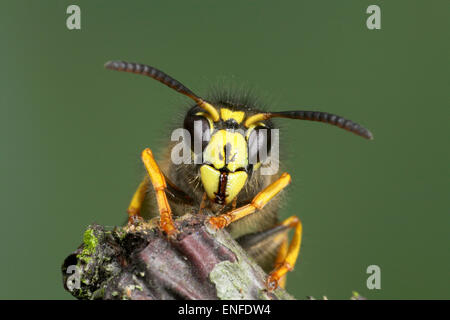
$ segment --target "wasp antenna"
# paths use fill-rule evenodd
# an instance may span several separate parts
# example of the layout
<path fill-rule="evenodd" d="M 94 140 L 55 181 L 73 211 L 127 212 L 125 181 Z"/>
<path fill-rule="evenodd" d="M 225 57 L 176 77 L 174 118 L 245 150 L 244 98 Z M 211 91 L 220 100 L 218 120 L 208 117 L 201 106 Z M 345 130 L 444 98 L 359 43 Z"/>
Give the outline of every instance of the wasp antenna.
<path fill-rule="evenodd" d="M 220 117 L 216 109 L 210 104 L 202 99 L 181 83 L 165 73 L 153 67 L 143 64 L 130 62 L 120 61 L 109 61 L 105 63 L 104 67 L 112 70 L 121 71 L 143 75 L 148 76 L 160 82 L 195 101 L 198 105 L 207 111 L 212 117 L 214 121 L 218 121 Z"/>
<path fill-rule="evenodd" d="M 372 140 L 373 136 L 371 132 L 367 129 L 357 123 L 337 115 L 325 112 L 313 111 L 286 111 L 282 112 L 259 113 L 248 118 L 245 122 L 245 126 L 248 127 L 254 123 L 272 118 L 284 118 L 304 120 L 315 121 L 327 123 L 332 125 L 337 126 L 343 129 L 354 133 L 357 135 L 367 139 Z"/>

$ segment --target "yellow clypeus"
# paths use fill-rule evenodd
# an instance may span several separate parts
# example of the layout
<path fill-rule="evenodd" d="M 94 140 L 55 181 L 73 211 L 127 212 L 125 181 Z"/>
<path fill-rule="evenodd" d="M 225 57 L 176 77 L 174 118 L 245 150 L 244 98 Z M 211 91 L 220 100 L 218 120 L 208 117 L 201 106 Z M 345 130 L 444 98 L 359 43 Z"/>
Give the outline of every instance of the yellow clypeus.
<path fill-rule="evenodd" d="M 220 177 L 221 172 L 208 165 L 202 165 L 200 169 L 201 180 L 205 191 L 207 195 L 210 199 L 215 199 L 216 194 L 219 190 Z M 231 172 L 227 174 L 227 179 L 225 190 L 225 204 L 230 203 L 239 193 L 244 186 L 246 182 L 248 176 L 246 172 L 242 171 L 238 171 L 236 172 Z"/>

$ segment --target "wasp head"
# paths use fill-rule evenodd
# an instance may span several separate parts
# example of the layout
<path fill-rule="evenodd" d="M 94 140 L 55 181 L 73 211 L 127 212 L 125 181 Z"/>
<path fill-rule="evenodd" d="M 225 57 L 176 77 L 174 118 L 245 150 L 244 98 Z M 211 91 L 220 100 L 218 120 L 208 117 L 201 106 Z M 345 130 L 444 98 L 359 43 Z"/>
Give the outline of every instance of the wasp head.
<path fill-rule="evenodd" d="M 216 108 L 220 116 L 219 121 L 214 121 L 209 114 L 197 106 L 190 109 L 184 120 L 184 127 L 189 133 L 193 161 L 198 164 L 202 185 L 209 199 L 218 204 L 228 204 L 233 201 L 246 184 L 253 171 L 258 169 L 261 164 L 270 153 L 270 135 L 271 123 L 267 121 L 261 121 L 248 127 L 243 124 L 248 112 L 234 108 L 226 107 Z"/>

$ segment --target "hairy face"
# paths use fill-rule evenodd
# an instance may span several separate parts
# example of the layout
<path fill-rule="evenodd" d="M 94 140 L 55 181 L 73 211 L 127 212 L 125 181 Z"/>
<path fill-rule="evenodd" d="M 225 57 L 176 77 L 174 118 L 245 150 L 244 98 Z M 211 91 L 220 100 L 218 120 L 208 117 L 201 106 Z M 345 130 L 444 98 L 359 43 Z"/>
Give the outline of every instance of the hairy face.
<path fill-rule="evenodd" d="M 184 128 L 190 133 L 192 154 L 193 159 L 199 155 L 194 152 L 201 147 L 201 161 L 199 165 L 200 176 L 203 187 L 208 197 L 213 201 L 219 204 L 227 204 L 233 201 L 245 185 L 254 170 L 258 169 L 261 163 L 270 151 L 270 132 L 268 124 L 260 122 L 247 128 L 242 124 L 245 118 L 245 111 L 233 111 L 228 108 L 220 108 L 220 121 L 213 122 L 210 116 L 197 107 L 193 107 L 188 113 L 184 122 Z"/>

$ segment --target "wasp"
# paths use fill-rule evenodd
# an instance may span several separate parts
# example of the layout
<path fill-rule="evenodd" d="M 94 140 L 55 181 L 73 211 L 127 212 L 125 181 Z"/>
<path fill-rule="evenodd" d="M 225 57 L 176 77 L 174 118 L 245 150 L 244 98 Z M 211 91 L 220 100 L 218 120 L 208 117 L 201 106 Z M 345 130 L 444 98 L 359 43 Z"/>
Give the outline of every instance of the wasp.
<path fill-rule="evenodd" d="M 159 216 L 159 227 L 169 237 L 175 236 L 177 232 L 174 222 L 174 216 L 182 216 L 186 211 L 186 206 L 199 211 L 208 210 L 207 224 L 218 229 L 226 228 L 232 236 L 263 269 L 269 273 L 266 284 L 269 291 L 285 284 L 286 274 L 294 268 L 301 247 L 302 231 L 302 223 L 296 216 L 292 216 L 283 221 L 279 220 L 278 215 L 281 199 L 277 196 L 291 181 L 291 176 L 287 173 L 270 172 L 267 168 L 268 164 L 278 162 L 279 154 L 273 150 L 273 131 L 277 128 L 271 119 L 283 118 L 323 122 L 339 127 L 367 139 L 373 139 L 371 132 L 362 126 L 343 117 L 325 112 L 313 111 L 294 111 L 272 112 L 261 110 L 258 105 L 249 99 L 224 93 L 207 100 L 199 96 L 169 75 L 153 67 L 144 64 L 121 61 L 109 61 L 104 66 L 109 69 L 147 76 L 156 80 L 193 100 L 180 126 L 189 137 L 184 143 L 189 146 L 188 161 L 174 163 L 170 152 L 176 143 L 170 140 L 159 166 L 149 148 L 145 149 L 141 156 L 146 172 L 145 176 L 134 194 L 127 210 L 130 224 L 138 222 L 156 205 Z M 293 229 L 294 233 L 289 242 L 288 232 Z"/>

